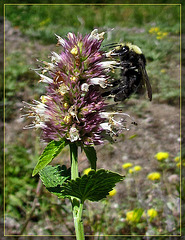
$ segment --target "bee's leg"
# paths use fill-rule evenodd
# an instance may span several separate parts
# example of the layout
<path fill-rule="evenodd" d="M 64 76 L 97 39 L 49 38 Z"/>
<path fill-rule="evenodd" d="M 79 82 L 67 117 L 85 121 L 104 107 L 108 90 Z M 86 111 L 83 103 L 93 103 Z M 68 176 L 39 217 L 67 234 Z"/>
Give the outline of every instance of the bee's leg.
<path fill-rule="evenodd" d="M 115 95 L 114 100 L 115 102 L 122 101 L 123 101 L 129 97 L 129 95 L 125 93 L 124 89 L 121 90 Z"/>
<path fill-rule="evenodd" d="M 125 50 L 121 50 L 116 52 L 115 51 L 110 55 L 113 56 L 117 56 L 122 57 L 126 55 L 128 51 L 129 50 L 123 49 Z"/>

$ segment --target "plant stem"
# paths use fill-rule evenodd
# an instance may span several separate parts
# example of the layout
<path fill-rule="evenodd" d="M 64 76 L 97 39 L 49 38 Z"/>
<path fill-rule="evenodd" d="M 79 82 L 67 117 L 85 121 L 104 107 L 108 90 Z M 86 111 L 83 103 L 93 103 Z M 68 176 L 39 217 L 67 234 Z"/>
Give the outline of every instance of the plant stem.
<path fill-rule="evenodd" d="M 72 203 L 72 207 L 74 222 L 76 235 L 76 239 L 79 240 L 83 240 L 85 239 L 84 234 L 83 222 L 82 219 L 83 203 L 81 202 L 76 198 L 71 198 Z M 75 179 L 74 180 L 78 177 L 78 148 L 75 143 L 71 144 L 70 145 L 70 150 L 71 168 L 71 179 Z"/>

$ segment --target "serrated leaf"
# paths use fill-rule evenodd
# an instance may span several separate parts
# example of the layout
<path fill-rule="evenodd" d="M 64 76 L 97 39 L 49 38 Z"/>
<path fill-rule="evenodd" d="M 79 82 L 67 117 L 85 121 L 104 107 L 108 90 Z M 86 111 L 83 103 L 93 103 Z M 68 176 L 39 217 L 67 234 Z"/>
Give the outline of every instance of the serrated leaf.
<path fill-rule="evenodd" d="M 59 141 L 55 141 L 53 140 L 48 144 L 41 155 L 37 164 L 33 171 L 32 176 L 34 176 L 40 171 L 56 157 L 67 144 L 64 140 Z"/>
<path fill-rule="evenodd" d="M 92 170 L 87 174 L 89 175 L 84 175 L 80 178 L 76 178 L 75 180 L 71 180 L 67 181 L 63 184 L 61 188 L 62 190 L 61 195 L 62 193 L 63 197 L 68 198 L 75 197 L 79 199 L 83 202 L 87 199 L 91 201 L 98 201 L 106 197 L 113 188 L 117 182 L 122 181 L 124 177 L 118 174 L 107 170 L 101 169 L 97 171 Z"/>
<path fill-rule="evenodd" d="M 97 159 L 96 150 L 95 151 L 94 147 L 85 147 L 83 148 L 85 153 L 87 157 L 90 162 L 91 166 L 91 169 L 94 169 L 96 172 L 96 163 Z"/>
<path fill-rule="evenodd" d="M 61 186 L 66 180 L 70 178 L 70 169 L 67 169 L 65 165 L 62 166 L 58 165 L 54 167 L 50 165 L 48 165 L 39 172 L 40 178 L 43 183 L 48 190 L 49 191 L 54 194 L 58 196 L 62 195 L 61 194 Z"/>

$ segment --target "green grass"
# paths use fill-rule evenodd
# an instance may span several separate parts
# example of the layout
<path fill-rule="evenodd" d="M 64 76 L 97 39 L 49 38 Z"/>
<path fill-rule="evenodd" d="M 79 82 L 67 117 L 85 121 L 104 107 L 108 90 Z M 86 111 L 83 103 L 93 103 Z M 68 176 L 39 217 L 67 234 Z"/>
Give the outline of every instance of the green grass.
<path fill-rule="evenodd" d="M 37 5 L 29 6 L 24 5 L 12 6 L 6 6 L 6 18 L 11 21 L 13 25 L 19 28 L 27 35 L 35 39 L 39 39 L 47 43 L 55 43 L 54 33 L 56 33 L 63 36 L 69 32 L 69 31 L 86 33 L 90 31 L 94 28 L 102 28 L 106 29 L 118 27 L 120 28 L 127 27 L 137 27 L 142 28 L 153 24 L 160 25 L 165 31 L 169 31 L 175 34 L 179 34 L 179 6 L 133 6 L 129 5 L 119 6 L 114 5 L 112 6 L 107 5 L 101 6 L 93 5 L 95 6 L 85 5 L 74 6 L 70 5 L 65 6 L 63 5 L 41 6 Z"/>

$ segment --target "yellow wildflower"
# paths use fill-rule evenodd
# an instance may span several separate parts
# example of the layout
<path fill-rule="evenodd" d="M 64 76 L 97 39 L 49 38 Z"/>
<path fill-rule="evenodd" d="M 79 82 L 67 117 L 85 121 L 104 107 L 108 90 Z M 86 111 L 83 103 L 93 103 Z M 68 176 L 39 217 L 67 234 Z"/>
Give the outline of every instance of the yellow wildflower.
<path fill-rule="evenodd" d="M 148 210 L 147 213 L 147 214 L 150 218 L 150 220 L 151 220 L 156 217 L 157 217 L 158 214 L 156 210 L 152 208 Z"/>
<path fill-rule="evenodd" d="M 160 39 L 161 39 L 165 38 L 168 34 L 168 32 L 161 32 L 161 31 L 156 34 L 159 35 L 155 38 Z"/>
<path fill-rule="evenodd" d="M 161 72 L 162 73 L 166 73 L 166 69 L 161 69 L 160 73 Z"/>
<path fill-rule="evenodd" d="M 142 170 L 142 167 L 138 165 L 136 165 L 133 169 L 135 170 L 133 171 L 138 171 Z"/>
<path fill-rule="evenodd" d="M 116 191 L 118 190 L 114 189 L 109 192 L 109 196 L 112 197 L 118 192 Z"/>
<path fill-rule="evenodd" d="M 180 157 L 178 156 L 174 158 L 175 163 L 176 162 L 179 162 L 180 161 Z"/>
<path fill-rule="evenodd" d="M 158 152 L 155 156 L 155 158 L 159 161 L 161 161 L 165 159 L 169 158 L 169 153 L 167 152 Z"/>
<path fill-rule="evenodd" d="M 157 35 L 161 36 L 162 34 L 163 36 L 163 32 L 159 31 L 158 30 Z"/>
<path fill-rule="evenodd" d="M 168 34 L 168 32 L 163 32 L 163 37 L 167 36 Z"/>
<path fill-rule="evenodd" d="M 126 220 L 130 222 L 131 222 L 135 219 L 133 219 L 134 211 L 130 211 L 126 213 Z"/>
<path fill-rule="evenodd" d="M 130 211 L 126 213 L 126 220 L 129 222 L 134 222 L 132 223 L 136 222 L 135 223 L 139 222 L 140 219 L 143 213 L 143 210 L 141 209 L 135 209 L 132 211 Z"/>
<path fill-rule="evenodd" d="M 88 174 L 91 170 L 91 168 L 88 168 L 84 170 L 83 173 L 87 175 L 88 175 Z"/>
<path fill-rule="evenodd" d="M 137 165 L 133 167 L 134 168 L 129 169 L 129 173 L 131 174 L 135 172 L 139 171 L 143 168 L 141 166 Z"/>
<path fill-rule="evenodd" d="M 160 28 L 158 27 L 152 27 L 151 29 L 150 27 L 149 33 L 152 34 L 159 32 Z"/>
<path fill-rule="evenodd" d="M 148 174 L 147 178 L 150 180 L 155 181 L 156 180 L 160 180 L 161 174 L 157 172 L 153 172 L 149 174 Z"/>
<path fill-rule="evenodd" d="M 156 39 L 160 40 L 164 38 L 162 36 L 158 36 L 157 35 Z"/>
<path fill-rule="evenodd" d="M 126 163 L 122 165 L 122 168 L 125 169 L 133 166 L 133 164 L 131 163 Z"/>
<path fill-rule="evenodd" d="M 179 161 L 176 165 L 179 169 L 181 165 L 181 164 Z"/>

